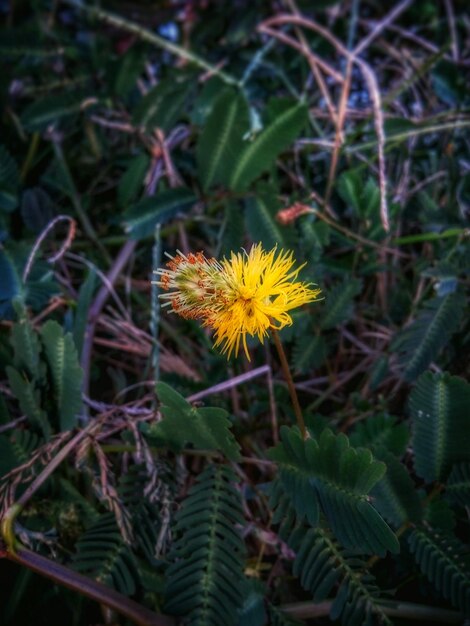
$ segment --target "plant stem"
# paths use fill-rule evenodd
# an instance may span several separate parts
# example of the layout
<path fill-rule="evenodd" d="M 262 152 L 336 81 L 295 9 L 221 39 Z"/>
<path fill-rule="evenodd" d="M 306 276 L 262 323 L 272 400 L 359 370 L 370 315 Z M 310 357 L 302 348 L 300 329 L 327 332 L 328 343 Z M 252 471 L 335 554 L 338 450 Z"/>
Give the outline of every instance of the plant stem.
<path fill-rule="evenodd" d="M 176 623 L 172 618 L 154 613 L 154 612 L 101 583 L 76 572 L 62 565 L 26 549 L 19 548 L 16 553 L 0 551 L 0 555 L 14 562 L 46 577 L 58 584 L 84 595 L 120 613 L 140 626 L 172 626 Z"/>
<path fill-rule="evenodd" d="M 385 614 L 391 617 L 396 617 L 404 619 L 430 622 L 437 624 L 461 624 L 463 620 L 462 614 L 456 611 L 431 606 L 421 605 L 415 603 L 401 602 L 385 602 L 381 601 L 377 603 Z M 320 603 L 306 602 L 300 602 L 282 605 L 280 608 L 288 615 L 300 619 L 309 619 L 327 616 L 330 612 L 333 602 L 328 600 Z"/>
<path fill-rule="evenodd" d="M 83 3 L 81 0 L 64 0 L 65 3 L 78 9 L 99 20 L 111 25 L 116 28 L 132 33 L 140 39 L 169 52 L 182 59 L 199 67 L 211 75 L 215 75 L 222 79 L 226 84 L 238 85 L 239 81 L 235 78 L 196 54 L 159 36 L 148 29 L 132 22 L 120 16 Z"/>
<path fill-rule="evenodd" d="M 95 328 L 99 317 L 114 284 L 133 253 L 137 242 L 134 240 L 128 240 L 122 247 L 115 260 L 106 277 L 106 283 L 102 285 L 89 309 L 87 325 L 84 338 L 81 357 L 81 365 L 84 371 L 82 386 L 83 393 L 87 396 L 89 395 L 90 374 Z"/>
<path fill-rule="evenodd" d="M 297 394 L 284 349 L 280 340 L 279 334 L 275 328 L 271 327 L 271 330 L 284 374 L 288 387 L 292 402 L 298 425 L 303 438 L 306 439 L 307 435 L 306 429 L 302 413 Z"/>

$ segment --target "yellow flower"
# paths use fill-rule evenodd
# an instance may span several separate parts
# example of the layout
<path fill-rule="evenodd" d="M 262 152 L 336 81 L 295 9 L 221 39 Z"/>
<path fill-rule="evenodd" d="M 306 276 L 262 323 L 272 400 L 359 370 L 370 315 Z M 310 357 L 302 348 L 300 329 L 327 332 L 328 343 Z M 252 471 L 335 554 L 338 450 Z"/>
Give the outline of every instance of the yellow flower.
<path fill-rule="evenodd" d="M 308 283 L 296 281 L 299 271 L 303 266 L 293 269 L 294 263 L 293 254 L 274 248 L 268 253 L 263 250 L 260 243 L 252 247 L 249 253 L 232 253 L 230 259 L 225 259 L 220 263 L 214 259 L 206 259 L 203 254 L 185 256 L 180 254 L 169 262 L 169 270 L 157 270 L 162 277 L 159 283 L 165 290 L 174 289 L 171 293 L 163 294 L 176 312 L 186 317 L 202 319 L 204 325 L 215 331 L 215 345 L 229 358 L 233 353 L 237 355 L 242 344 L 249 361 L 250 357 L 247 346 L 247 335 L 257 336 L 262 343 L 270 328 L 280 329 L 293 323 L 289 311 L 309 302 L 316 300 L 321 290 Z"/>

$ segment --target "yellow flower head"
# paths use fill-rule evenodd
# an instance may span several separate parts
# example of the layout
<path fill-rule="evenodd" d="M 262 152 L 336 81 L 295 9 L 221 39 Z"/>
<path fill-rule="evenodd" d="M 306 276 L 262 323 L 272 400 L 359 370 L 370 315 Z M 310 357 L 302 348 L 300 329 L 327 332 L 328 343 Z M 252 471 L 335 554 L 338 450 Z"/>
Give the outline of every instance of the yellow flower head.
<path fill-rule="evenodd" d="M 230 358 L 233 352 L 237 356 L 241 343 L 249 360 L 246 336 L 257 336 L 262 343 L 270 328 L 280 329 L 293 323 L 289 311 L 304 304 L 316 300 L 321 290 L 308 283 L 295 281 L 302 266 L 293 270 L 294 263 L 293 254 L 274 248 L 268 253 L 263 250 L 260 243 L 252 247 L 250 252 L 232 253 L 230 259 L 225 259 L 220 263 L 214 259 L 207 259 L 200 253 L 186 257 L 180 253 L 168 263 L 169 269 L 156 271 L 163 277 L 158 284 L 165 290 L 174 289 L 171 293 L 163 294 L 176 312 L 186 317 L 202 319 L 204 324 L 215 331 L 215 345 Z"/>

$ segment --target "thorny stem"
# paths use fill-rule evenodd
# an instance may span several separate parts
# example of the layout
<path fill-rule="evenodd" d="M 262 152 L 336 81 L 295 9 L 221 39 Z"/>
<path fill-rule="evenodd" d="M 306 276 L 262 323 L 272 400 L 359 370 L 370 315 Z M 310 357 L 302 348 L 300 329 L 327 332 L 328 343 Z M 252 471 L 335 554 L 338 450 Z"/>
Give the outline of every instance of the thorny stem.
<path fill-rule="evenodd" d="M 302 435 L 303 439 L 307 439 L 307 433 L 302 413 L 297 394 L 284 349 L 280 340 L 278 332 L 275 328 L 271 327 L 271 330 L 284 374 L 288 387 L 292 402 L 298 425 Z"/>

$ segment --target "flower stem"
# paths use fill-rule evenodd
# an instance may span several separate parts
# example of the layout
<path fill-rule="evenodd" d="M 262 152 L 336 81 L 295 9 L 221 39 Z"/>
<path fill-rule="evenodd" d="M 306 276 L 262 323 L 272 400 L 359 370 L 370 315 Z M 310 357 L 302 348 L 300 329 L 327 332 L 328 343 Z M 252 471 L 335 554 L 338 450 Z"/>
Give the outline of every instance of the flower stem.
<path fill-rule="evenodd" d="M 276 328 L 271 327 L 271 330 L 279 357 L 285 378 L 287 383 L 293 406 L 297 421 L 298 426 L 304 439 L 306 439 L 307 435 L 306 429 L 301 409 L 291 373 L 289 367 L 286 355 Z"/>

